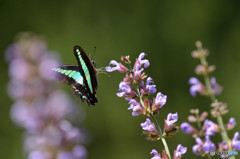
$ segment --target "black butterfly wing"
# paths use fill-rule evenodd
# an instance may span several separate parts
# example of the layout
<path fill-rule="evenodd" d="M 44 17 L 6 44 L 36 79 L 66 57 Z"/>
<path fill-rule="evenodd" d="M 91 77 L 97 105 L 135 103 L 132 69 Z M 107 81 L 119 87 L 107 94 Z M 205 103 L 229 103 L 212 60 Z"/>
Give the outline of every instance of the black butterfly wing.
<path fill-rule="evenodd" d="M 94 105 L 97 101 L 96 94 L 96 90 L 98 86 L 97 79 L 97 72 L 91 61 L 90 61 L 88 57 L 84 51 L 80 46 L 75 46 L 74 49 L 74 53 L 77 59 L 79 66 L 79 70 L 83 77 L 84 86 L 86 86 L 86 90 L 87 94 L 86 93 L 87 99 L 85 100 L 90 100 L 87 102 L 91 104 L 88 105 Z"/>
<path fill-rule="evenodd" d="M 86 95 L 88 95 L 86 86 L 85 86 L 83 77 L 79 70 L 79 66 L 75 65 L 64 65 L 53 69 L 51 70 L 55 71 L 55 77 L 61 82 L 65 84 L 71 85 L 72 87 L 71 89 L 73 93 L 74 94 L 78 97 L 82 99 L 83 102 L 87 102 L 90 106 L 92 104 L 87 101 L 88 96 Z"/>

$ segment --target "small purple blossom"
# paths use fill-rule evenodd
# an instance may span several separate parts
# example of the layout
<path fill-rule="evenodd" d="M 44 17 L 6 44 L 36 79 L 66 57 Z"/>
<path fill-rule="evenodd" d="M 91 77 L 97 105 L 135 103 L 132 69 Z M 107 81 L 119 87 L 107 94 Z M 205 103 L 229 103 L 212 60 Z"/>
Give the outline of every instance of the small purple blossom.
<path fill-rule="evenodd" d="M 130 86 L 131 85 L 126 84 L 123 80 L 119 85 L 119 91 L 121 92 L 117 93 L 118 98 L 119 97 L 121 97 L 125 96 L 130 97 L 134 97 L 136 94 L 132 89 Z"/>
<path fill-rule="evenodd" d="M 228 122 L 226 126 L 226 129 L 229 130 L 233 129 L 236 125 L 237 124 L 235 118 L 231 117 Z"/>
<path fill-rule="evenodd" d="M 238 140 L 239 136 L 239 132 L 236 132 L 234 135 L 232 142 L 232 146 L 235 150 L 240 151 L 240 140 Z"/>
<path fill-rule="evenodd" d="M 124 73 L 128 71 L 128 70 L 125 66 L 120 63 L 116 62 L 118 61 L 112 60 L 111 60 L 109 65 L 114 65 L 115 67 L 108 66 L 106 67 L 105 68 L 106 71 L 109 72 L 118 71 L 116 72 Z"/>
<path fill-rule="evenodd" d="M 197 92 L 201 94 L 203 94 L 205 87 L 204 86 L 197 78 L 193 77 L 189 79 L 189 84 L 191 85 L 190 90 L 190 94 L 195 97 L 197 93 Z"/>
<path fill-rule="evenodd" d="M 177 159 L 179 158 L 180 159 L 184 153 L 185 154 L 187 151 L 187 147 L 183 147 L 180 143 L 177 147 L 177 149 L 176 149 L 174 157 Z"/>
<path fill-rule="evenodd" d="M 157 131 L 155 127 L 154 122 L 153 124 L 149 118 L 148 117 L 144 123 L 141 123 L 141 126 L 143 130 L 150 132 L 156 132 Z"/>
<path fill-rule="evenodd" d="M 181 128 L 184 133 L 189 134 L 195 134 L 197 131 L 195 128 L 188 123 L 187 122 L 183 122 L 181 125 Z"/>
<path fill-rule="evenodd" d="M 176 112 L 175 114 L 169 113 L 167 117 L 167 120 L 165 120 L 164 129 L 164 133 L 166 133 L 166 136 L 171 136 L 175 135 L 178 131 L 178 129 L 180 128 L 176 127 L 175 122 L 177 122 L 178 118 L 178 114 Z"/>
<path fill-rule="evenodd" d="M 154 94 L 156 91 L 156 85 L 149 85 L 154 82 L 153 81 L 151 77 L 148 77 L 146 83 L 146 91 L 147 89 L 150 94 Z"/>
<path fill-rule="evenodd" d="M 154 103 L 154 105 L 159 107 L 160 108 L 161 108 L 166 104 L 167 96 L 162 94 L 163 93 L 159 92 L 156 97 Z"/>
<path fill-rule="evenodd" d="M 57 159 L 74 159 L 74 158 L 71 152 L 62 152 L 58 153 Z"/>
<path fill-rule="evenodd" d="M 211 136 L 206 136 L 205 139 L 205 141 L 203 145 L 202 146 L 202 150 L 207 153 L 209 153 L 211 151 L 215 150 L 215 146 L 213 142 L 211 142 L 210 137 Z"/>
<path fill-rule="evenodd" d="M 153 81 L 151 77 L 148 77 L 146 81 L 146 83 L 145 85 L 143 80 L 141 83 L 141 87 L 140 90 L 141 94 L 146 95 L 150 93 L 150 94 L 154 94 L 156 91 L 156 85 L 152 85 L 150 84 L 154 82 Z"/>
<path fill-rule="evenodd" d="M 133 116 L 141 115 L 139 114 L 141 113 L 143 108 L 141 106 L 139 103 L 140 102 L 138 102 L 134 99 L 130 99 L 129 104 L 130 104 L 130 108 L 129 106 L 128 110 L 133 110 L 132 115 Z"/>
<path fill-rule="evenodd" d="M 178 113 L 176 112 L 175 114 L 169 113 L 167 117 L 167 120 L 165 120 L 168 127 L 171 127 L 176 121 L 177 123 L 178 117 Z"/>
<path fill-rule="evenodd" d="M 217 131 L 218 133 L 219 129 L 218 125 L 211 121 L 207 119 L 204 121 L 204 124 L 202 128 L 203 132 L 207 135 L 213 136 L 211 135 L 214 135 Z"/>
<path fill-rule="evenodd" d="M 211 92 L 215 95 L 220 95 L 222 91 L 222 87 L 216 82 L 216 78 L 214 77 L 213 76 L 210 80 L 211 85 L 212 89 L 213 92 Z"/>
<path fill-rule="evenodd" d="M 138 58 L 139 64 L 142 66 L 140 67 L 144 66 L 144 68 L 150 67 L 149 66 L 150 64 L 148 60 L 144 59 L 146 60 L 141 60 L 147 55 L 145 53 L 141 53 Z"/>
<path fill-rule="evenodd" d="M 141 68 L 141 65 L 136 65 L 134 72 L 134 76 L 136 80 L 137 79 L 141 78 L 142 73 L 144 70 L 144 68 Z"/>
<path fill-rule="evenodd" d="M 192 147 L 193 154 L 194 153 L 197 155 L 201 155 L 201 151 L 203 143 L 203 142 L 200 137 L 197 137 L 195 140 L 197 144 Z"/>
<path fill-rule="evenodd" d="M 154 149 L 150 152 L 151 155 L 155 155 L 150 159 L 162 159 L 160 153 L 156 152 L 158 151 Z"/>

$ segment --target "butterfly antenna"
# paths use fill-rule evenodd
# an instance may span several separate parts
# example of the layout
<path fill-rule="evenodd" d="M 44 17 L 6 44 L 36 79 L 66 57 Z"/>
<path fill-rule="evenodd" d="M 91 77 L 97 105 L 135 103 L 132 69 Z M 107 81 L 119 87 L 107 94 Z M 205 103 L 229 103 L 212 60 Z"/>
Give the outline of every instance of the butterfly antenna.
<path fill-rule="evenodd" d="M 91 58 L 92 60 L 93 58 L 93 57 L 96 51 L 96 46 L 94 46 L 94 50 L 92 55 Z"/>
<path fill-rule="evenodd" d="M 99 74 L 104 74 L 108 76 L 109 78 L 110 76 L 105 69 L 105 67 L 102 67 L 98 69 L 97 70 Z"/>

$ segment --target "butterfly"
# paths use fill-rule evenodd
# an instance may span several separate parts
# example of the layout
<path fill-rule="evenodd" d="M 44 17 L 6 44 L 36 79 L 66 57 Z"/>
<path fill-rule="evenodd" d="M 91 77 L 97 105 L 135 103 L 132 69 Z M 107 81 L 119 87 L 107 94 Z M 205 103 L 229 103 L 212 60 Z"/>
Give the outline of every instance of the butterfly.
<path fill-rule="evenodd" d="M 97 75 L 97 69 L 96 69 L 94 61 L 90 61 L 90 60 L 84 51 L 80 46 L 74 46 L 74 54 L 77 60 L 78 64 L 79 65 L 64 65 L 51 69 L 56 72 L 55 73 L 55 77 L 61 82 L 72 86 L 71 90 L 75 96 L 80 97 L 83 102 L 87 102 L 88 106 L 95 105 L 98 101 L 96 97 L 96 91 L 98 86 Z"/>

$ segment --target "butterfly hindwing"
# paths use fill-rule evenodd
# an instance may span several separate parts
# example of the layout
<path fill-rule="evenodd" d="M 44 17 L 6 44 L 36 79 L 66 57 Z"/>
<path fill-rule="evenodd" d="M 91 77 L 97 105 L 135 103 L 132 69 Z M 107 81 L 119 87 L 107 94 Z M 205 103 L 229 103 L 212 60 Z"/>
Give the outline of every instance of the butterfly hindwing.
<path fill-rule="evenodd" d="M 75 83 L 80 83 L 78 84 L 83 85 L 83 77 L 80 72 L 79 70 L 79 66 L 75 65 L 63 65 L 65 66 L 61 66 L 53 69 L 51 70 L 55 71 L 55 77 L 63 83 L 66 84 L 71 85 L 73 86 L 77 84 Z"/>

